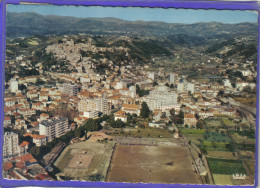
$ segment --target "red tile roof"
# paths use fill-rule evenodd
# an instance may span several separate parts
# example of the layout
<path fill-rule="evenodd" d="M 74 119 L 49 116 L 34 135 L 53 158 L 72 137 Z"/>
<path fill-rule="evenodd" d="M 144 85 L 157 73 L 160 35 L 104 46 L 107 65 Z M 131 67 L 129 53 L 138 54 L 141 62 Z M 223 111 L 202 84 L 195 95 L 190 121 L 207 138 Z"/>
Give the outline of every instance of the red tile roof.
<path fill-rule="evenodd" d="M 196 118 L 194 114 L 184 114 L 184 118 Z"/>
<path fill-rule="evenodd" d="M 25 168 L 26 167 L 24 162 L 18 162 L 14 165 L 18 168 Z"/>
<path fill-rule="evenodd" d="M 13 167 L 12 163 L 8 162 L 6 163 L 5 163 L 3 167 L 5 171 L 7 171 L 11 169 L 12 167 L 13 169 Z"/>
<path fill-rule="evenodd" d="M 30 142 L 24 141 L 20 144 L 20 147 L 22 147 L 30 144 L 28 143 Z"/>

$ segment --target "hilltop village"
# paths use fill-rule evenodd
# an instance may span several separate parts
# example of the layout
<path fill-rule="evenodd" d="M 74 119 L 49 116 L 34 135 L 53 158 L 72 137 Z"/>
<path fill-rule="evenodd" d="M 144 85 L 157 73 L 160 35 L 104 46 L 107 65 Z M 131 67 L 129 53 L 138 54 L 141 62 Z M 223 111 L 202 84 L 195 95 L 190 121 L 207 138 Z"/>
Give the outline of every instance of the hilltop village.
<path fill-rule="evenodd" d="M 131 48 L 127 45 L 109 45 L 118 41 L 132 42 L 133 38 L 124 36 L 110 38 L 106 36 L 105 45 L 98 44 L 95 35 L 79 35 L 56 37 L 49 37 L 50 42 L 41 46 L 41 38 L 33 37 L 16 39 L 7 41 L 6 71 L 4 105 L 4 146 L 3 150 L 4 162 L 4 177 L 9 179 L 30 180 L 55 180 L 63 168 L 53 165 L 55 161 L 67 145 L 88 141 L 96 136 L 99 143 L 105 140 L 108 144 L 120 138 L 153 139 L 159 141 L 167 138 L 189 147 L 196 147 L 197 154 L 190 153 L 194 158 L 193 168 L 200 174 L 199 183 L 216 183 L 219 174 L 225 176 L 228 184 L 244 184 L 251 183 L 254 175 L 254 142 L 256 103 L 256 62 L 250 59 L 229 59 L 224 61 L 220 58 L 205 55 L 200 62 L 187 64 L 179 62 L 172 63 L 172 67 L 159 66 L 163 64 L 169 65 L 171 60 L 181 58 L 164 55 L 153 56 L 147 63 L 137 63 L 141 60 L 137 54 L 135 58 Z M 107 180 L 104 173 L 102 177 L 97 174 L 94 179 L 82 178 L 82 180 Z M 223 173 L 219 166 L 223 165 L 229 168 L 228 174 Z M 65 170 L 58 178 L 66 180 Z M 113 167 L 109 177 L 113 176 Z M 119 181 L 110 177 L 110 181 Z M 193 78 L 189 75 L 196 73 Z M 14 51 L 20 48 L 20 52 Z"/>

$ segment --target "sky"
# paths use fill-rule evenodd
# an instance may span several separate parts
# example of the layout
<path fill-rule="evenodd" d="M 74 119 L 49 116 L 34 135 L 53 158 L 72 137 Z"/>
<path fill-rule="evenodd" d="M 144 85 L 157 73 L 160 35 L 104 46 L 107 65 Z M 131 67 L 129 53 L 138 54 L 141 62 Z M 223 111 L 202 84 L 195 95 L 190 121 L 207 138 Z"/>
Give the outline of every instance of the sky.
<path fill-rule="evenodd" d="M 257 22 L 258 15 L 256 11 L 242 10 L 206 10 L 178 9 L 170 8 L 166 9 L 160 8 L 152 8 L 130 7 L 113 7 L 91 6 L 68 6 L 46 5 L 7 5 L 7 12 L 33 12 L 38 13 L 42 15 L 50 15 L 69 16 L 85 18 L 86 17 L 98 18 L 109 17 L 113 17 L 129 21 L 135 21 L 139 20 L 146 21 L 161 21 L 169 23 L 180 23 L 189 24 L 201 22 L 215 22 L 230 23 L 253 22 Z"/>

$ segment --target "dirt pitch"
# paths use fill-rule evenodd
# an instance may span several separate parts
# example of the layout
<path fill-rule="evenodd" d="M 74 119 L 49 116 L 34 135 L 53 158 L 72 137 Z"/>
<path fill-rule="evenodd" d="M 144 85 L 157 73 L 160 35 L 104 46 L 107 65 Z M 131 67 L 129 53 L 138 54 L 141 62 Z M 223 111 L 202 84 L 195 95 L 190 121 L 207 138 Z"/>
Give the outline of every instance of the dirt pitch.
<path fill-rule="evenodd" d="M 90 143 L 86 142 L 82 142 L 71 144 L 65 148 L 59 157 L 54 164 L 61 172 L 56 175 L 59 176 L 64 176 L 72 178 L 74 180 L 89 180 L 90 176 L 99 174 L 101 177 L 100 181 L 104 181 L 111 158 L 114 144 L 113 142 L 105 143 L 98 143 L 96 142 Z"/>
<path fill-rule="evenodd" d="M 91 162 L 93 158 L 93 156 L 91 155 L 82 155 L 78 154 L 80 155 L 74 155 L 69 162 L 67 166 L 69 168 L 88 168 L 91 163 Z"/>
<path fill-rule="evenodd" d="M 106 180 L 110 182 L 129 182 L 134 183 L 138 182 L 149 183 L 181 183 L 198 184 L 199 182 L 196 176 L 192 167 L 192 161 L 188 153 L 187 148 L 179 146 L 153 146 L 131 145 L 117 145 L 115 149 L 110 168 L 109 172 L 107 176 Z"/>

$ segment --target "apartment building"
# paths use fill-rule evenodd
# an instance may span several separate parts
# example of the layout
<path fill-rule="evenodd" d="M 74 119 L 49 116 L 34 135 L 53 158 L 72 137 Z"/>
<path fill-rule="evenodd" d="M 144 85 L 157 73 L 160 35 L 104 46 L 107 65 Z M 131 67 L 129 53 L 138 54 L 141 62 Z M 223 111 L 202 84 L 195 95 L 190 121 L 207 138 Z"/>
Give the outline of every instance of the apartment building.
<path fill-rule="evenodd" d="M 107 99 L 101 98 L 88 98 L 86 99 L 82 99 L 78 104 L 78 108 L 79 112 L 84 112 L 95 111 L 102 112 L 104 114 L 110 114 L 110 104 L 109 104 Z"/>
<path fill-rule="evenodd" d="M 48 142 L 63 135 L 70 130 L 69 127 L 68 123 L 68 119 L 64 117 L 58 117 L 56 118 L 50 119 L 41 121 L 39 125 L 40 135 L 44 135 L 48 138 L 47 139 Z"/>
<path fill-rule="evenodd" d="M 14 156 L 19 154 L 20 150 L 19 149 L 19 139 L 18 134 L 17 134 L 13 132 L 5 132 L 4 136 L 3 153 L 3 157 L 6 158 Z"/>
<path fill-rule="evenodd" d="M 78 86 L 74 84 L 67 83 L 63 83 L 61 89 L 62 93 L 70 96 L 77 96 L 78 90 Z"/>

